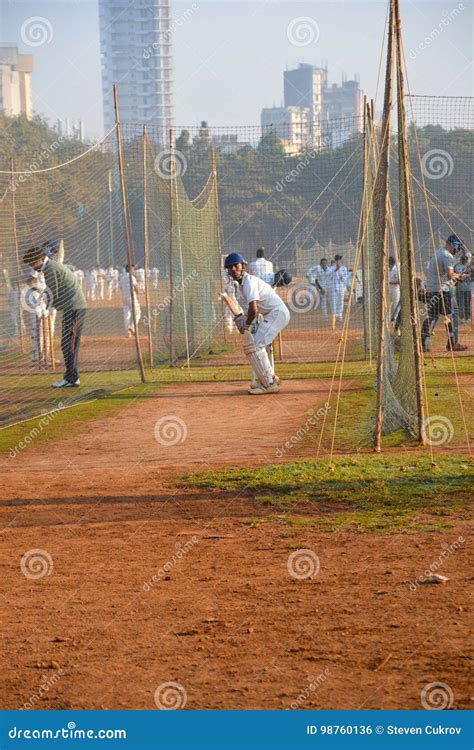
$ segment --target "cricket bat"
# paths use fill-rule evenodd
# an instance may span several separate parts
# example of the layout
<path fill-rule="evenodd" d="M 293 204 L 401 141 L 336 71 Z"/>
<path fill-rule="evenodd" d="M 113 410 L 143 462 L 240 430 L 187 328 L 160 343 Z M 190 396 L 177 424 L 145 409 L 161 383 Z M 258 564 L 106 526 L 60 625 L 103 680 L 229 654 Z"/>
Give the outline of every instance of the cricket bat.
<path fill-rule="evenodd" d="M 240 308 L 232 297 L 226 292 L 220 292 L 219 296 L 227 305 L 231 311 L 235 318 L 243 313 Z"/>

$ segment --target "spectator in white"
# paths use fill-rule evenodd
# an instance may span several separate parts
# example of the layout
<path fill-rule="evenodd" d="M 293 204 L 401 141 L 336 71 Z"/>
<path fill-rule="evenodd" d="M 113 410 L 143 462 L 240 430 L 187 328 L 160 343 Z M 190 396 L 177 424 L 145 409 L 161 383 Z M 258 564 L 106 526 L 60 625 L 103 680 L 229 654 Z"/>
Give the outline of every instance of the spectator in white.
<path fill-rule="evenodd" d="M 152 287 L 154 290 L 158 289 L 158 285 L 159 271 L 157 267 L 152 267 L 151 270 L 150 275 Z"/>
<path fill-rule="evenodd" d="M 122 275 L 121 282 L 122 301 L 123 305 L 124 323 L 126 335 L 129 337 L 133 336 L 135 332 L 134 327 L 131 292 L 130 287 L 130 281 L 129 266 L 126 265 L 124 274 Z M 141 316 L 141 311 L 138 299 L 138 283 L 135 274 L 135 267 L 132 265 L 131 273 L 133 293 L 133 302 L 137 326 Z"/>
<path fill-rule="evenodd" d="M 105 281 L 106 297 L 109 301 L 112 299 L 114 288 L 114 270 L 112 265 L 109 265 L 105 270 Z"/>
<path fill-rule="evenodd" d="M 136 270 L 136 277 L 138 285 L 138 289 L 140 293 L 144 293 L 145 291 L 145 271 L 143 267 L 138 267 Z"/>
<path fill-rule="evenodd" d="M 42 272 L 30 270 L 28 274 L 27 281 L 28 287 L 25 293 L 25 303 L 30 313 L 31 341 L 31 361 L 32 365 L 37 365 L 43 360 L 44 350 L 48 348 L 48 342 L 45 338 L 44 333 L 44 327 L 42 323 L 43 317 L 48 317 L 49 313 L 48 302 L 46 295 L 44 294 L 46 286 Z"/>
<path fill-rule="evenodd" d="M 82 269 L 77 268 L 74 272 L 80 286 L 81 290 L 83 290 L 84 280 L 84 273 Z"/>
<path fill-rule="evenodd" d="M 98 300 L 104 300 L 105 294 L 105 270 L 101 266 L 97 265 L 95 270 L 97 275 L 97 284 Z"/>
<path fill-rule="evenodd" d="M 256 259 L 248 263 L 248 272 L 252 275 L 256 276 L 271 285 L 274 283 L 274 271 L 273 262 L 266 260 L 263 246 L 256 251 Z"/>
<path fill-rule="evenodd" d="M 456 289 L 457 302 L 459 311 L 459 318 L 461 323 L 469 322 L 471 318 L 471 261 L 467 253 L 460 257 L 459 261 L 454 266 L 454 271 L 462 277 L 464 277 L 457 282 Z"/>
<path fill-rule="evenodd" d="M 334 265 L 331 266 L 328 287 L 328 294 L 331 313 L 331 326 L 334 331 L 336 327 L 336 321 L 342 323 L 344 304 L 344 300 L 347 284 L 347 277 L 348 273 L 347 269 L 342 263 L 342 255 L 336 255 L 334 259 Z"/>
<path fill-rule="evenodd" d="M 319 264 L 308 269 L 307 276 L 308 282 L 314 286 L 315 286 L 319 293 L 319 300 L 320 298 L 319 308 L 325 321 L 329 320 L 328 319 L 327 303 L 328 297 L 329 280 L 332 272 L 328 264 L 328 260 L 322 257 Z"/>
<path fill-rule="evenodd" d="M 389 295 L 390 307 L 390 320 L 395 321 L 398 315 L 400 302 L 400 276 L 399 269 L 394 256 L 390 256 L 388 262 L 389 269 L 388 274 Z"/>
<path fill-rule="evenodd" d="M 87 300 L 95 301 L 97 296 L 98 287 L 97 280 L 97 273 L 95 268 L 91 268 L 85 272 L 85 295 Z"/>

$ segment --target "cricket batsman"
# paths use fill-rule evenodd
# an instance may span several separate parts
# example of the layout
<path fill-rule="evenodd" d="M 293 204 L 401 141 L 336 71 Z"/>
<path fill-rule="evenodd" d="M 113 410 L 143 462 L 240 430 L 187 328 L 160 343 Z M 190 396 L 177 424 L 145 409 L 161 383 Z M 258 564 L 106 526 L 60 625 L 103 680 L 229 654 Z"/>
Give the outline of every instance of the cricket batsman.
<path fill-rule="evenodd" d="M 289 324 L 290 316 L 287 307 L 270 285 L 261 279 L 246 272 L 246 261 L 239 253 L 231 253 L 225 259 L 224 266 L 232 281 L 236 282 L 236 298 L 241 308 L 234 309 L 234 322 L 240 333 L 244 335 L 243 348 L 252 369 L 252 383 L 248 392 L 252 395 L 261 395 L 279 392 L 278 381 L 266 349 L 283 329 Z M 229 302 L 224 294 L 225 301 Z M 246 313 L 241 311 L 247 309 Z"/>

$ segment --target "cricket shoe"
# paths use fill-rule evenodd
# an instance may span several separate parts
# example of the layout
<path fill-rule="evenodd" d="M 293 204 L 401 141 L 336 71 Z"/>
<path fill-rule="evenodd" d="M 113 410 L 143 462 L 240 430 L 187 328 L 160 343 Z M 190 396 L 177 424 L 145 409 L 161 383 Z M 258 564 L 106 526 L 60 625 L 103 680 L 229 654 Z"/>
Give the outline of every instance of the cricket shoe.
<path fill-rule="evenodd" d="M 265 387 L 262 385 L 258 385 L 257 387 L 251 388 L 247 391 L 251 395 L 263 395 L 267 394 L 278 393 L 279 389 L 278 385 L 274 382 L 269 386 Z"/>
<path fill-rule="evenodd" d="M 458 343 L 451 346 L 448 342 L 446 349 L 448 352 L 452 350 L 454 352 L 466 351 L 469 348 L 465 345 L 462 345 Z"/>
<path fill-rule="evenodd" d="M 53 382 L 51 387 L 58 388 L 64 388 L 68 387 L 69 388 L 76 387 L 80 385 L 80 381 L 78 380 L 74 383 L 72 383 L 63 378 L 62 380 Z"/>

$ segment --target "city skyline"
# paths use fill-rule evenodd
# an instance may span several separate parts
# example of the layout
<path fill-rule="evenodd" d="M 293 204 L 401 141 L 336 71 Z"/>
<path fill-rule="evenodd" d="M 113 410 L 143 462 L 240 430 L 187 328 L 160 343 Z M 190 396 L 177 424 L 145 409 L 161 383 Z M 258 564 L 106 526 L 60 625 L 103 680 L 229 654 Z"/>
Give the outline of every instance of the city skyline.
<path fill-rule="evenodd" d="M 378 73 L 374 60 L 378 61 L 385 20 L 385 2 L 344 3 L 344 25 L 340 24 L 340 3 L 291 2 L 287 3 L 230 1 L 190 3 L 173 2 L 172 26 L 176 79 L 176 122 L 178 126 L 196 125 L 204 119 L 212 126 L 252 125 L 259 123 L 261 109 L 282 102 L 281 82 L 282 72 L 303 62 L 318 66 L 328 65 L 330 83 L 340 83 L 344 72 L 351 77 L 359 71 L 361 88 L 371 97 L 376 94 Z M 54 125 L 58 119 L 83 120 L 86 137 L 98 137 L 104 132 L 101 82 L 98 3 L 85 2 L 76 4 L 15 2 L 1 8 L 2 43 L 17 44 L 21 54 L 34 54 L 34 69 L 32 76 L 33 110 Z M 472 65 L 468 58 L 470 46 L 471 12 L 469 3 L 458 3 L 448 14 L 442 3 L 417 0 L 413 3 L 402 3 L 407 67 L 411 91 L 418 94 L 472 96 Z M 38 38 L 28 40 L 28 19 L 46 18 L 46 39 L 40 44 Z M 357 38 L 352 32 L 357 20 Z"/>

